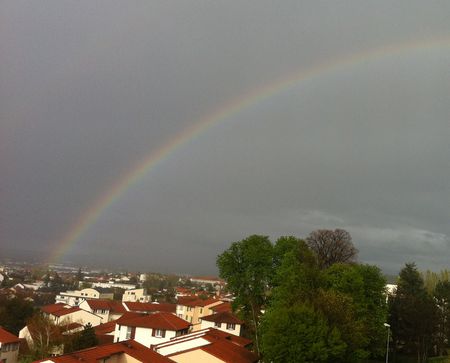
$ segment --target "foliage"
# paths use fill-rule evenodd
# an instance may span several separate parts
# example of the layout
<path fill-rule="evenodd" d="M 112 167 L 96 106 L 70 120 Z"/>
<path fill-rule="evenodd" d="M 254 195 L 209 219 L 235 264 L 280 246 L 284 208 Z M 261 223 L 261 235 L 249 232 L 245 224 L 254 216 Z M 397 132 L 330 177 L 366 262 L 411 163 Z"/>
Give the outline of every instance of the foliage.
<path fill-rule="evenodd" d="M 54 324 L 50 319 L 41 313 L 39 312 L 31 317 L 27 322 L 27 326 L 32 339 L 32 343 L 30 347 L 32 357 L 35 359 L 41 359 L 49 356 L 54 353 L 54 350 L 63 344 L 62 328 Z"/>
<path fill-rule="evenodd" d="M 390 317 L 389 322 L 391 326 L 394 345 L 396 351 L 407 354 L 417 356 L 417 363 L 425 362 L 432 346 L 433 333 L 435 332 L 437 323 L 437 311 L 433 299 L 428 294 L 424 286 L 423 280 L 414 263 L 408 263 L 400 272 L 396 293 L 390 301 L 389 307 Z"/>
<path fill-rule="evenodd" d="M 437 352 L 440 356 L 446 351 L 447 343 L 450 336 L 450 281 L 439 281 L 436 285 L 434 291 L 434 299 L 437 308 L 436 313 L 437 317 L 436 338 Z"/>
<path fill-rule="evenodd" d="M 301 304 L 290 307 L 284 307 L 276 309 L 270 309 L 265 315 L 262 324 L 262 337 L 261 342 L 264 359 L 269 362 L 338 362 L 338 359 L 346 349 L 346 344 L 341 338 L 338 330 L 328 326 L 325 318 L 311 307 Z"/>
<path fill-rule="evenodd" d="M 29 301 L 24 298 L 20 297 L 9 298 L 2 295 L 0 298 L 0 326 L 11 332 L 16 335 L 18 335 L 19 331 L 26 325 L 26 321 L 33 315 L 34 311 L 33 304 Z"/>
<path fill-rule="evenodd" d="M 327 268 L 336 263 L 344 263 L 355 262 L 358 251 L 353 245 L 351 235 L 346 231 L 342 229 L 328 230 L 322 229 L 311 232 L 306 241 L 308 245 L 316 254 L 321 268 Z"/>
<path fill-rule="evenodd" d="M 65 341 L 64 348 L 64 353 L 68 353 L 95 346 L 99 343 L 94 329 L 90 323 L 88 323 L 81 332 L 74 334 Z"/>
<path fill-rule="evenodd" d="M 323 272 L 324 285 L 326 288 L 346 296 L 351 300 L 351 310 L 354 316 L 353 321 L 353 339 L 356 339 L 359 335 L 365 339 L 359 339 L 358 343 L 352 346 L 355 349 L 361 349 L 371 356 L 376 357 L 384 354 L 385 334 L 385 329 L 383 323 L 386 322 L 387 314 L 387 310 L 385 292 L 386 281 L 381 272 L 376 266 L 364 265 L 357 265 L 335 264 Z M 328 299 L 328 306 L 332 299 Z M 339 326 L 346 326 L 342 324 Z"/>
<path fill-rule="evenodd" d="M 217 264 L 219 268 L 220 277 L 226 280 L 228 285 L 228 290 L 234 294 L 236 298 L 233 303 L 234 307 L 238 307 L 250 330 L 254 332 L 256 349 L 259 350 L 259 342 L 257 329 L 262 307 L 264 306 L 267 300 L 267 294 L 273 275 L 273 264 L 272 266 L 273 246 L 267 236 L 252 235 L 241 241 L 235 242 L 225 251 L 217 257 Z"/>

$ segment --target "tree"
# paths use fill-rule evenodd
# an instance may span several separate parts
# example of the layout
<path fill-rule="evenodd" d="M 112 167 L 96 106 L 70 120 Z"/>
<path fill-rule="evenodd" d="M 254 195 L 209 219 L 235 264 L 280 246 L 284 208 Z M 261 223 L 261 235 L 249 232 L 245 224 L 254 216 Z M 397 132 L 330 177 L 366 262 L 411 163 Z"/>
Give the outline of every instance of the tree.
<path fill-rule="evenodd" d="M 9 331 L 17 335 L 22 328 L 26 325 L 26 321 L 32 316 L 34 312 L 33 303 L 27 300 L 22 297 L 15 297 L 11 299 L 4 295 L 0 297 L 0 326 L 2 326 Z"/>
<path fill-rule="evenodd" d="M 69 336 L 66 342 L 64 348 L 65 353 L 69 353 L 75 351 L 95 346 L 99 343 L 94 329 L 90 323 L 88 324 L 84 326 L 84 330 L 80 332 L 73 335 L 71 339 Z"/>
<path fill-rule="evenodd" d="M 436 307 L 433 300 L 427 293 L 423 280 L 414 263 L 407 263 L 400 273 L 397 289 L 395 294 L 389 302 L 389 311 L 390 315 L 389 322 L 391 326 L 393 339 L 396 351 L 411 355 L 416 355 L 418 363 L 425 362 L 431 347 L 433 335 L 436 330 L 437 318 L 437 314 Z"/>
<path fill-rule="evenodd" d="M 313 308 L 303 304 L 294 305 L 296 306 L 269 309 L 262 319 L 262 335 L 261 342 L 264 361 L 277 363 L 275 362 L 340 362 L 342 356 L 346 349 L 346 344 L 341 338 L 338 330 L 330 327 L 324 317 Z"/>
<path fill-rule="evenodd" d="M 273 246 L 267 236 L 253 235 L 241 241 L 235 242 L 225 251 L 217 257 L 217 265 L 219 270 L 220 277 L 226 281 L 228 290 L 235 295 L 236 298 L 233 303 L 234 307 L 238 308 L 254 337 L 256 348 L 259 354 L 259 340 L 257 328 L 261 314 L 262 307 L 266 304 L 268 292 L 273 275 Z"/>
<path fill-rule="evenodd" d="M 353 245 L 351 235 L 346 231 L 342 229 L 328 230 L 322 229 L 311 232 L 306 241 L 308 245 L 316 254 L 321 268 L 327 268 L 336 263 L 344 263 L 355 262 L 358 251 Z"/>
<path fill-rule="evenodd" d="M 365 355 L 375 358 L 384 355 L 385 333 L 385 328 L 383 324 L 387 318 L 387 310 L 385 290 L 386 280 L 377 266 L 363 265 L 335 264 L 323 272 L 323 287 L 329 291 L 333 291 L 338 294 L 343 294 L 350 299 L 351 303 L 352 324 L 353 326 L 348 332 L 353 336 L 347 336 L 354 341 L 359 335 L 365 338 L 360 340 L 357 343 L 348 345 L 355 351 L 359 349 L 361 353 L 360 356 Z M 327 305 L 330 305 L 333 300 L 333 297 L 326 297 L 322 310 L 327 309 Z M 335 326 L 346 326 L 342 323 L 339 323 Z M 340 306 L 345 306 L 344 301 Z M 346 336 L 342 330 L 343 337 Z M 331 314 L 324 314 L 328 316 Z"/>
<path fill-rule="evenodd" d="M 41 359 L 50 356 L 53 352 L 55 348 L 60 347 L 63 343 L 63 337 L 61 328 L 53 323 L 49 318 L 38 312 L 29 319 L 27 323 L 28 330 L 32 339 L 32 343 L 29 345 L 34 359 Z"/>
<path fill-rule="evenodd" d="M 447 346 L 450 336 L 450 281 L 439 281 L 436 285 L 434 292 L 434 300 L 436 304 L 437 308 L 437 327 L 436 331 L 437 345 L 438 355 L 443 355 Z"/>

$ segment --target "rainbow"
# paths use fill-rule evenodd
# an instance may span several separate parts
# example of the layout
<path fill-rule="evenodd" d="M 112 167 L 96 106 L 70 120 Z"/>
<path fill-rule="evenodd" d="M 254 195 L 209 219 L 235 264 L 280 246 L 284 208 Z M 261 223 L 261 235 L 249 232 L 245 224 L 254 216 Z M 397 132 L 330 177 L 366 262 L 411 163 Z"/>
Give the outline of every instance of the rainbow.
<path fill-rule="evenodd" d="M 166 144 L 157 150 L 152 152 L 137 163 L 124 175 L 120 178 L 83 213 L 64 236 L 60 239 L 48 260 L 51 263 L 57 262 L 80 238 L 98 219 L 103 213 L 129 189 L 159 164 L 190 140 L 196 137 L 215 125 L 244 109 L 260 102 L 272 96 L 290 88 L 306 80 L 352 67 L 364 62 L 378 60 L 385 57 L 417 50 L 426 50 L 450 46 L 450 37 L 424 40 L 389 45 L 356 53 L 315 65 L 315 66 L 292 73 L 253 91 L 240 96 L 196 122 L 190 127 L 185 129 Z"/>

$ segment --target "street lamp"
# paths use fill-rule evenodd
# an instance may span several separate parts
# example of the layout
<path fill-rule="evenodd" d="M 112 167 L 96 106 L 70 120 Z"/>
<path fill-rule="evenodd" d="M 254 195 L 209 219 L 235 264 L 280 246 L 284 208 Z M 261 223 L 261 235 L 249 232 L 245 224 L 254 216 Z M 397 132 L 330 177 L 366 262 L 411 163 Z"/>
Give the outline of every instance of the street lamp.
<path fill-rule="evenodd" d="M 390 329 L 390 325 L 388 323 L 384 323 L 384 325 L 387 329 L 387 335 L 386 352 L 386 363 L 388 363 L 389 347 L 389 341 Z"/>

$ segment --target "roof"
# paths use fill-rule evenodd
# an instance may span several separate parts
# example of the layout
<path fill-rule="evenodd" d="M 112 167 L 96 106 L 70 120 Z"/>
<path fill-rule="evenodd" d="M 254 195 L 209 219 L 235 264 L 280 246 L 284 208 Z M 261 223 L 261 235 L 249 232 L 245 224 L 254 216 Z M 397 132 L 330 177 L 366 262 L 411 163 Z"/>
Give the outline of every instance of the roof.
<path fill-rule="evenodd" d="M 163 312 L 148 314 L 136 316 L 125 315 L 118 319 L 116 323 L 121 325 L 147 328 L 158 329 L 162 329 L 176 331 L 187 329 L 192 325 L 186 321 L 178 317 L 171 313 Z"/>
<path fill-rule="evenodd" d="M 213 341 L 213 339 L 217 340 L 218 339 L 224 339 L 242 347 L 246 347 L 251 345 L 253 343 L 252 340 L 239 336 L 229 333 L 213 328 L 209 328 L 206 334 L 205 335 L 205 339 L 212 341 Z"/>
<path fill-rule="evenodd" d="M 98 325 L 94 327 L 95 333 L 97 335 L 105 335 L 109 333 L 114 332 L 116 323 L 115 319 L 114 321 L 107 322 L 103 324 Z"/>
<path fill-rule="evenodd" d="M 171 347 L 170 352 L 167 356 L 172 357 L 179 356 L 194 350 L 201 350 L 225 362 L 232 363 L 253 363 L 258 362 L 258 356 L 244 347 L 252 343 L 250 340 L 220 331 L 212 328 L 208 328 L 175 338 L 167 342 L 161 343 L 153 347 L 157 351 L 163 351 L 164 348 Z M 184 348 L 187 341 L 190 341 L 189 348 Z M 176 350 L 175 344 L 180 344 L 180 350 Z"/>
<path fill-rule="evenodd" d="M 18 337 L 11 333 L 1 327 L 0 328 L 0 343 L 6 344 L 9 343 L 17 343 L 21 340 Z"/>
<path fill-rule="evenodd" d="M 41 309 L 42 311 L 46 313 L 51 314 L 56 311 L 58 311 L 66 307 L 67 308 L 71 306 L 66 304 L 60 303 L 55 303 L 57 304 L 52 304 L 43 306 Z"/>
<path fill-rule="evenodd" d="M 225 312 L 220 312 L 207 316 L 201 318 L 202 320 L 219 323 L 220 323 L 243 324 L 243 321 L 239 319 L 234 315 L 230 312 L 224 311 Z"/>
<path fill-rule="evenodd" d="M 74 330 L 79 330 L 84 327 L 83 324 L 81 324 L 76 322 L 72 322 L 68 324 L 60 327 L 62 332 L 66 332 L 68 333 Z"/>
<path fill-rule="evenodd" d="M 112 312 L 118 313 L 122 313 L 126 312 L 126 310 L 122 303 L 122 302 L 112 300 L 102 299 L 94 299 L 90 300 L 86 300 L 86 302 L 92 310 L 108 310 Z"/>
<path fill-rule="evenodd" d="M 228 302 L 222 302 L 222 304 L 211 307 L 211 311 L 212 310 L 217 313 L 220 312 L 229 311 L 227 312 L 232 312 L 232 307 L 230 303 Z"/>
<path fill-rule="evenodd" d="M 132 302 L 124 302 L 123 304 L 125 305 L 128 310 L 128 311 L 147 312 L 166 312 L 175 313 L 176 311 L 176 304 L 164 303 L 152 303 Z"/>
<path fill-rule="evenodd" d="M 84 363 L 98 363 L 98 361 L 115 355 L 126 354 L 143 363 L 173 363 L 173 361 L 146 347 L 132 340 L 128 340 L 120 342 L 102 345 L 67 354 L 57 357 L 53 357 L 36 361 L 34 363 L 41 362 L 70 363 L 80 363 L 81 360 Z"/>
<path fill-rule="evenodd" d="M 254 363 L 259 361 L 258 355 L 244 348 L 234 344 L 226 340 L 219 340 L 211 344 L 203 346 L 198 348 L 226 362 L 233 363 Z"/>
<path fill-rule="evenodd" d="M 198 306 L 199 307 L 203 307 L 216 303 L 220 303 L 221 301 L 217 299 L 213 298 L 205 299 L 198 298 L 197 296 L 188 296 L 184 297 L 182 296 L 178 298 L 178 300 L 177 304 L 187 306 L 194 307 Z"/>
<path fill-rule="evenodd" d="M 50 304 L 52 305 L 47 305 L 42 307 L 41 310 L 46 313 L 49 314 L 60 317 L 61 316 L 65 315 L 81 310 L 78 306 L 73 307 L 68 305 L 62 304 Z"/>

